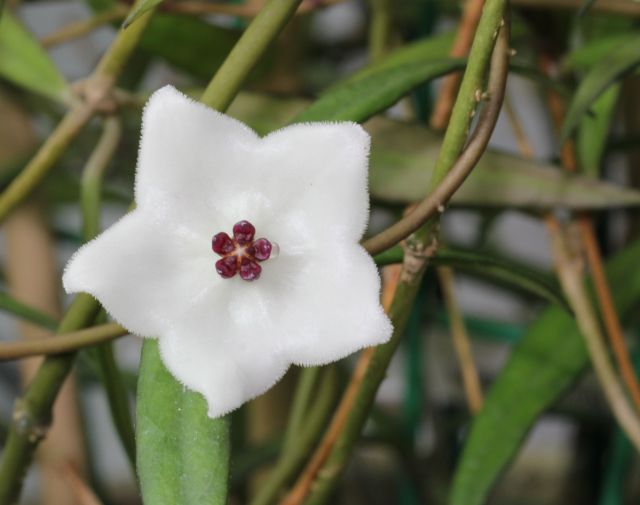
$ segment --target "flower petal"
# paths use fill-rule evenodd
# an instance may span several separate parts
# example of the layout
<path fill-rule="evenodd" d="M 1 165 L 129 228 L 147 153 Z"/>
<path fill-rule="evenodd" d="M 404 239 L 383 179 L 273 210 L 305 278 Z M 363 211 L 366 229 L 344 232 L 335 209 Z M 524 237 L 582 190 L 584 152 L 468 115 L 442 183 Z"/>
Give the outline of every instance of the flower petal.
<path fill-rule="evenodd" d="M 78 250 L 67 265 L 63 277 L 63 284 L 66 292 L 85 292 L 95 296 L 116 320 L 131 331 L 142 336 L 158 336 L 172 326 L 180 315 L 197 299 L 224 281 L 215 272 L 213 257 L 208 243 L 201 244 L 189 236 L 181 236 L 164 227 L 144 211 L 137 209 L 127 215 L 95 239 Z"/>
<path fill-rule="evenodd" d="M 192 100 L 170 86 L 166 86 L 152 95 L 144 110 L 142 132 L 137 168 L 135 195 L 137 205 L 169 220 L 177 221 L 206 237 L 248 217 L 244 216 L 230 222 L 229 211 L 239 206 L 239 195 L 246 192 L 248 174 L 247 169 L 253 158 L 252 153 L 260 139 L 252 130 L 242 123 Z M 256 194 L 256 187 L 251 193 Z"/>
<path fill-rule="evenodd" d="M 316 244 L 329 241 L 358 241 L 362 236 L 368 222 L 369 204 L 367 173 L 370 136 L 356 123 L 338 123 L 314 123 L 294 125 L 275 132 L 264 138 L 258 148 L 263 168 L 260 185 L 262 193 L 278 207 L 273 211 L 276 216 L 288 215 L 290 219 L 303 223 L 310 235 L 316 238 Z"/>
<path fill-rule="evenodd" d="M 279 350 L 273 333 L 263 333 L 264 325 L 255 319 L 259 316 L 260 309 L 252 311 L 250 306 L 232 307 L 238 300 L 231 294 L 225 301 L 212 305 L 204 301 L 194 304 L 177 325 L 163 335 L 159 342 L 162 359 L 170 372 L 187 387 L 203 394 L 208 404 L 209 417 L 219 417 L 239 407 L 245 402 L 261 394 L 270 388 L 283 376 L 289 365 Z"/>
<path fill-rule="evenodd" d="M 380 280 L 374 261 L 360 245 L 340 245 L 331 250 L 331 254 L 323 255 L 317 254 L 308 258 L 308 268 L 295 291 L 295 297 L 304 300 L 290 317 L 295 317 L 297 330 L 287 335 L 287 355 L 292 362 L 304 366 L 325 364 L 344 357 L 364 347 L 382 344 L 390 339 L 393 329 L 379 302 Z"/>

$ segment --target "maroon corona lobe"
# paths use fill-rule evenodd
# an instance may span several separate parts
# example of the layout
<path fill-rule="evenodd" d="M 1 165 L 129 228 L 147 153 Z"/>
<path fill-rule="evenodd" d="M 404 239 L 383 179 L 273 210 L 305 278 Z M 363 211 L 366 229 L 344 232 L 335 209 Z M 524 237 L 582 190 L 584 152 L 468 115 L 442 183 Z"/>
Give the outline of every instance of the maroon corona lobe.
<path fill-rule="evenodd" d="M 233 278 L 238 272 L 244 281 L 253 281 L 260 277 L 262 268 L 258 263 L 270 258 L 273 247 L 271 242 L 265 238 L 260 238 L 254 241 L 255 228 L 250 222 L 243 220 L 233 225 L 233 239 L 225 232 L 218 233 L 212 237 L 212 250 L 222 258 L 217 261 L 215 265 L 217 273 L 224 278 Z"/>

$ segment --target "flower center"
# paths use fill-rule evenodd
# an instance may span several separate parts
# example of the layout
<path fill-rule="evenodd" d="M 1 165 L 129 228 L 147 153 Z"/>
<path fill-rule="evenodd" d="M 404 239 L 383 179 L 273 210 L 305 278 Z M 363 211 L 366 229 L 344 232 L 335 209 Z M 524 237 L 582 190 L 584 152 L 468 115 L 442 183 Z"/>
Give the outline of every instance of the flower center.
<path fill-rule="evenodd" d="M 224 278 L 233 278 L 238 272 L 243 280 L 252 281 L 259 278 L 263 268 L 258 263 L 270 259 L 273 247 L 272 243 L 264 237 L 254 240 L 255 228 L 250 222 L 243 220 L 233 225 L 233 239 L 225 232 L 218 233 L 212 237 L 212 248 L 214 252 L 222 257 L 215 264 L 217 273 Z"/>

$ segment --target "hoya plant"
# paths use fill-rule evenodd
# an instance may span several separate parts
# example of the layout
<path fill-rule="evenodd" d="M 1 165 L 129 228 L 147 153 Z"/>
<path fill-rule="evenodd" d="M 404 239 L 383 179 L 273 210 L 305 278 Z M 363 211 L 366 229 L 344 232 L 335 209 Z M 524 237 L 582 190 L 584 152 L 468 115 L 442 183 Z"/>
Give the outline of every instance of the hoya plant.
<path fill-rule="evenodd" d="M 138 0 L 134 3 L 70 0 L 52 5 L 8 0 L 0 4 L 0 219 L 3 231 L 1 310 L 9 317 L 0 346 L 0 439 L 0 503 L 173 505 L 373 503 L 474 505 L 520 503 L 621 505 L 639 500 L 640 400 L 637 312 L 640 300 L 638 155 L 640 6 L 636 0 L 469 0 L 465 2 L 368 0 Z M 109 43 L 87 76 L 75 80 L 53 48 L 93 36 L 99 29 Z M 84 16 L 42 36 L 34 12 L 71 6 Z M 117 439 L 117 471 L 107 470 L 104 446 Z M 499 240 L 494 237 L 508 217 L 518 222 Z M 91 407 L 98 396 L 107 405 L 103 412 Z"/>

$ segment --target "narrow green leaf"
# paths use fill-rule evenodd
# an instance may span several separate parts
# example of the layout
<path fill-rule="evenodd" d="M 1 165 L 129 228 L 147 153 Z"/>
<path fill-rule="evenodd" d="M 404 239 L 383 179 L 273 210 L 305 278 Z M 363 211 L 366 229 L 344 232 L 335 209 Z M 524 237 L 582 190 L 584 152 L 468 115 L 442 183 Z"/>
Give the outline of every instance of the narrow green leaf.
<path fill-rule="evenodd" d="M 509 462 L 516 454 L 526 435 L 537 419 L 567 391 L 588 363 L 588 356 L 581 336 L 573 318 L 560 308 L 553 307 L 546 310 L 536 321 L 513 352 L 506 365 L 490 389 L 482 409 L 474 419 L 459 463 L 454 478 L 450 505 L 481 505 Z M 623 317 L 640 301 L 640 265 L 637 260 L 640 254 L 640 241 L 636 241 L 608 262 L 606 271 L 611 284 L 616 308 Z"/>
<path fill-rule="evenodd" d="M 135 470 L 136 452 L 135 436 L 129 402 L 129 395 L 123 378 L 116 361 L 112 343 L 108 342 L 87 350 L 95 359 L 99 375 L 106 394 L 110 412 L 113 423 L 131 467 Z"/>
<path fill-rule="evenodd" d="M 591 109 L 592 114 L 583 116 L 579 126 L 577 140 L 577 154 L 580 162 L 581 172 L 591 177 L 598 178 L 600 173 L 600 167 L 607 144 L 612 123 L 621 88 L 619 84 L 611 87 L 595 100 Z"/>
<path fill-rule="evenodd" d="M 560 206 L 576 209 L 598 209 L 619 206 L 640 206 L 640 192 L 586 177 L 567 174 L 554 165 L 527 160 L 513 155 L 489 150 L 484 154 L 473 172 L 452 198 L 451 205 L 478 207 L 506 207 L 530 209 L 547 209 Z M 385 118 L 375 118 L 365 125 L 373 137 L 371 157 L 370 190 L 373 197 L 386 202 L 406 204 L 422 200 L 425 195 L 424 190 L 430 178 L 442 138 L 432 131 L 419 125 L 396 122 Z"/>
<path fill-rule="evenodd" d="M 546 277 L 506 259 L 470 251 L 463 251 L 445 248 L 437 252 L 434 264 L 441 264 L 475 274 L 489 280 L 503 284 L 513 286 L 537 296 L 564 309 L 568 313 L 572 312 L 560 288 Z"/>
<path fill-rule="evenodd" d="M 588 111 L 596 98 L 602 94 L 611 84 L 640 64 L 640 34 L 636 34 L 618 45 L 606 54 L 604 58 L 592 67 L 581 82 L 575 94 L 567 112 L 561 133 L 561 140 L 565 140 L 573 131 L 580 121 L 584 113 Z"/>
<path fill-rule="evenodd" d="M 561 206 L 577 210 L 599 209 L 640 205 L 640 191 L 614 185 L 590 178 L 568 174 L 555 165 L 526 160 L 516 156 L 490 150 L 485 153 L 472 173 L 452 199 L 452 206 L 477 207 L 509 207 L 522 209 L 543 210 Z M 423 199 L 439 149 L 442 136 L 421 125 L 396 121 L 378 116 L 364 125 L 372 136 L 371 166 L 369 180 L 372 197 L 381 201 L 396 204 L 414 203 Z M 244 93 L 237 97 L 228 112 L 253 127 L 262 135 L 282 126 L 290 118 L 300 114 L 307 104 L 301 100 L 283 100 L 261 95 Z"/>
<path fill-rule="evenodd" d="M 623 33 L 605 34 L 601 34 L 580 47 L 575 49 L 566 55 L 563 60 L 561 69 L 563 73 L 588 70 L 601 61 L 610 53 L 622 44 L 635 39 L 637 35 L 632 32 L 624 31 Z"/>
<path fill-rule="evenodd" d="M 433 259 L 433 264 L 447 266 L 502 284 L 515 287 L 521 290 L 532 294 L 551 303 L 556 304 L 570 313 L 571 311 L 559 287 L 546 276 L 508 260 L 497 256 L 451 248 L 439 248 Z M 403 250 L 399 245 L 373 257 L 378 266 L 403 262 Z"/>
<path fill-rule="evenodd" d="M 207 415 L 207 405 L 202 396 L 187 389 L 174 379 L 161 362 L 157 341 L 146 339 L 143 345 L 138 387 L 137 416 L 137 466 L 144 503 L 148 505 L 178 504 L 183 505 L 225 505 L 227 501 L 227 487 L 229 475 L 228 463 L 230 447 L 228 418 L 210 419 Z"/>
<path fill-rule="evenodd" d="M 41 327 L 51 330 L 56 330 L 59 323 L 56 319 L 40 311 L 18 301 L 6 293 L 0 291 L 0 311 L 4 311 L 12 314 L 20 318 L 33 323 Z"/>
<path fill-rule="evenodd" d="M 378 73 L 387 70 L 418 62 L 442 60 L 448 58 L 455 34 L 453 31 L 448 33 L 437 35 L 407 44 L 394 51 L 375 64 L 369 65 L 356 72 L 338 85 L 348 82 L 354 82 L 361 79 Z"/>
<path fill-rule="evenodd" d="M 127 27 L 142 15 L 155 7 L 160 4 L 164 0 L 143 0 L 136 6 L 138 7 L 131 12 L 124 21 L 122 26 L 125 28 Z"/>
<path fill-rule="evenodd" d="M 65 80 L 36 40 L 8 10 L 0 18 L 0 76 L 28 90 L 62 102 L 68 95 L 68 86 Z"/>
<path fill-rule="evenodd" d="M 382 68 L 356 80 L 349 80 L 340 85 L 337 85 L 323 95 L 305 110 L 294 118 L 293 122 L 305 122 L 323 120 L 344 120 L 361 122 L 393 105 L 401 98 L 419 85 L 453 71 L 463 69 L 465 60 L 455 59 L 439 59 L 436 60 L 406 63 L 388 68 Z"/>

